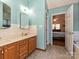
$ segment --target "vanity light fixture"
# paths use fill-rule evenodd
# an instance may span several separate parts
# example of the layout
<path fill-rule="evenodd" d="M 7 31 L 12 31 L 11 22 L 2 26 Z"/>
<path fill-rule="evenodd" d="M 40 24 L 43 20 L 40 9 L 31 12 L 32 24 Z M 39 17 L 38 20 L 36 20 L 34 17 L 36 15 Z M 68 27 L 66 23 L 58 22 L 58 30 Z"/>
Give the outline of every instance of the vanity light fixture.
<path fill-rule="evenodd" d="M 30 16 L 34 14 L 33 9 L 29 9 L 29 8 L 22 5 L 20 7 L 22 13 L 24 13 Z"/>
<path fill-rule="evenodd" d="M 57 19 L 52 20 L 55 22 Z"/>
<path fill-rule="evenodd" d="M 27 10 L 25 6 L 21 5 L 20 8 L 22 13 L 26 13 Z"/>
<path fill-rule="evenodd" d="M 28 16 L 29 13 L 29 9 L 26 7 L 22 5 L 20 7 L 22 13 L 27 14 Z"/>
<path fill-rule="evenodd" d="M 7 0 L 0 0 L 3 2 L 7 2 Z"/>
<path fill-rule="evenodd" d="M 29 16 L 34 15 L 34 11 L 35 10 L 31 9 L 29 11 Z"/>
<path fill-rule="evenodd" d="M 56 18 L 53 20 L 54 22 L 58 20 L 58 18 Z"/>

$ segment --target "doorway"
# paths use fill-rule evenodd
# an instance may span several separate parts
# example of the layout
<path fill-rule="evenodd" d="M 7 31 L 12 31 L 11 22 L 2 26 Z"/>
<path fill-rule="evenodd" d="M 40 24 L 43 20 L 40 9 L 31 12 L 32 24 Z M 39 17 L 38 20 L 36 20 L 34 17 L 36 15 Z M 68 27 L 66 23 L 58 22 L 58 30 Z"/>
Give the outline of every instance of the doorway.
<path fill-rule="evenodd" d="M 56 31 L 56 33 L 55 33 L 57 36 L 60 36 L 60 35 L 63 36 L 64 35 L 64 44 L 65 46 L 64 47 L 65 47 L 65 49 L 68 51 L 69 54 L 72 56 L 73 56 L 73 37 L 75 36 L 73 35 L 74 34 L 74 31 L 73 31 L 73 20 L 75 19 L 73 17 L 74 16 L 74 13 L 73 13 L 73 4 L 67 9 L 67 11 L 51 15 L 51 41 L 53 45 L 56 45 L 54 44 L 54 40 L 53 40 L 54 33 L 53 32 Z M 65 28 L 64 31 L 63 31 L 64 33 L 63 34 L 58 34 L 59 31 L 61 32 L 61 24 L 55 24 L 55 25 L 53 25 L 53 20 L 54 22 L 58 20 L 58 18 L 56 18 L 54 19 L 54 16 L 56 16 L 56 15 L 65 14 L 65 25 L 62 26 Z M 56 42 L 59 45 L 58 43 Z M 58 29 L 56 30 L 56 29 Z M 57 34 L 58 34 L 58 35 Z"/>
<path fill-rule="evenodd" d="M 52 37 L 53 45 L 61 46 L 65 46 L 65 13 L 61 13 L 63 14 L 57 14 L 52 16 L 52 31 L 53 39 Z"/>

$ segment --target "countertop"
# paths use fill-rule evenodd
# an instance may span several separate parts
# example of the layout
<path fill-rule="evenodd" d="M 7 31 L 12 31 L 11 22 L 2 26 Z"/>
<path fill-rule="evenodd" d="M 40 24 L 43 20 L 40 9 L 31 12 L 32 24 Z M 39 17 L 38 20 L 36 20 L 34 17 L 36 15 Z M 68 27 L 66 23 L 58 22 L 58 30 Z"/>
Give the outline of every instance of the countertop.
<path fill-rule="evenodd" d="M 0 47 L 11 43 L 17 42 L 21 40 L 29 38 L 37 35 L 36 32 L 37 31 L 31 28 L 31 30 L 27 33 L 28 34 L 23 36 L 19 33 L 20 31 L 18 29 L 18 35 L 16 30 L 16 32 L 12 31 L 15 32 L 13 34 L 10 32 L 12 35 L 8 34 L 8 33 L 4 35 L 8 35 L 4 37 L 4 36 L 0 38 Z M 17 35 L 16 36 L 16 34 L 17 34 Z"/>
<path fill-rule="evenodd" d="M 25 39 L 35 36 L 37 35 L 35 34 L 30 34 L 32 33 L 28 34 L 23 36 L 20 36 L 22 35 L 10 38 L 4 38 L 0 39 L 0 46 L 2 46 L 15 42 Z"/>

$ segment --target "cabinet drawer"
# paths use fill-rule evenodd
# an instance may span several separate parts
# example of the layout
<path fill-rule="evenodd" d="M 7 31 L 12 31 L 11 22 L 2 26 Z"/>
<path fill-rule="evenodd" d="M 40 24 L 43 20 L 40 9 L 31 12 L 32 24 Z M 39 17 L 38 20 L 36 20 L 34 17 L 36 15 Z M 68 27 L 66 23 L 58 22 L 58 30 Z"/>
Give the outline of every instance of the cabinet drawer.
<path fill-rule="evenodd" d="M 26 40 L 22 40 L 19 42 L 20 46 L 26 44 Z"/>
<path fill-rule="evenodd" d="M 25 46 L 20 47 L 20 53 L 21 55 L 27 53 L 28 53 L 28 45 L 23 45 Z"/>
<path fill-rule="evenodd" d="M 28 55 L 28 40 L 26 40 L 28 39 L 24 40 L 21 42 L 20 40 L 20 47 L 19 45 L 20 49 L 20 56 L 24 55 L 25 53 L 27 57 Z"/>
<path fill-rule="evenodd" d="M 20 56 L 20 59 L 26 59 L 27 58 L 26 54 L 24 54 Z"/>

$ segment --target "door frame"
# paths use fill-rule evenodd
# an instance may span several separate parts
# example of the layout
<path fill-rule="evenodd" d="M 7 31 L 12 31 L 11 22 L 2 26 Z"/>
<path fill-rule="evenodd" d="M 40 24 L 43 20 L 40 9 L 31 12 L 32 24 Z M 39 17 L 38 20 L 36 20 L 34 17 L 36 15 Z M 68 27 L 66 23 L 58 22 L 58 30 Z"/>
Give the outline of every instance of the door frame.
<path fill-rule="evenodd" d="M 65 14 L 66 17 L 66 13 L 67 11 L 64 12 L 57 13 L 55 14 L 51 14 L 51 26 L 52 24 L 52 19 L 53 17 L 52 16 L 60 14 Z M 72 57 L 73 55 L 73 53 L 67 50 L 65 45 L 65 48 Z M 52 34 L 51 41 L 53 42 L 52 38 L 53 37 L 52 33 L 52 29 L 51 30 L 51 36 Z M 66 18 L 65 16 L 65 20 L 66 22 Z M 73 5 L 72 3 L 71 6 Z M 66 39 L 64 40 L 66 41 Z M 66 42 L 65 43 L 66 46 Z M 53 44 L 52 42 L 52 46 Z M 69 8 L 70 8 L 70 7 L 69 6 Z M 65 24 L 66 24 L 66 23 L 65 22 Z M 51 27 L 52 28 L 52 25 Z"/>
<path fill-rule="evenodd" d="M 51 39 L 51 43 L 53 46 L 53 40 L 52 37 L 53 39 L 52 31 L 53 33 L 52 28 L 52 20 L 53 16 L 61 14 L 66 14 L 66 10 L 65 12 L 55 13 L 56 14 L 51 14 L 51 37 L 52 35 Z"/>
<path fill-rule="evenodd" d="M 73 31 L 73 21 L 74 19 L 73 19 L 74 13 L 73 13 L 73 7 L 74 7 L 72 3 L 69 8 L 68 8 L 67 12 L 68 12 L 70 9 L 68 9 L 72 7 L 72 10 L 71 11 L 72 11 L 72 16 L 71 17 L 72 17 L 72 20 L 71 21 L 72 21 L 72 26 L 71 27 L 72 27 L 72 30 L 71 31 L 66 31 L 67 34 L 65 35 L 70 34 L 71 35 L 72 34 L 72 43 L 71 43 L 72 49 L 71 50 L 69 49 L 70 47 L 69 48 L 67 46 L 65 46 L 66 49 L 72 57 L 73 56 L 73 38 L 74 36 L 73 35 L 74 34 L 74 31 Z M 67 13 L 66 14 L 67 15 Z M 65 28 L 65 29 L 67 29 Z M 67 17 L 66 18 L 67 18 Z M 66 22 L 66 21 L 65 21 Z M 70 24 L 70 23 L 69 24 Z M 65 42 L 66 43 L 66 42 Z M 66 44 L 65 45 L 66 45 Z"/>

